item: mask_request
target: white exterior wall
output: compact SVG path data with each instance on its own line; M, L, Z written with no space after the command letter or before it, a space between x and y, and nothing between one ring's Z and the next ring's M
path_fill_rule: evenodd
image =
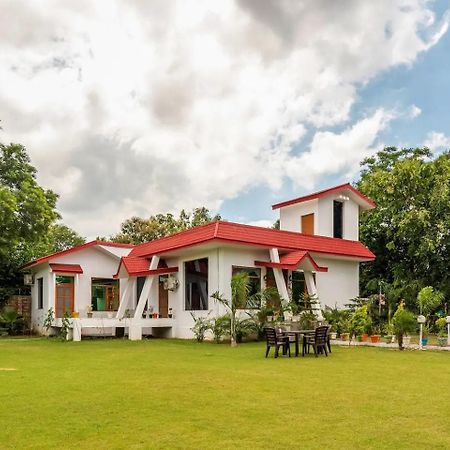
M301 232L301 218L303 215L314 214L314 233L319 235L319 230L318 226L319 222L319 203L317 199L313 200L288 206L280 208L280 229L288 231Z
M331 196L321 198L280 208L280 229L290 231L301 232L301 216L314 213L314 235L333 237L333 201L339 197L331 195ZM359 205L351 199L343 202L343 239L355 240L359 240Z
M351 299L359 296L359 263L356 261L349 261L334 259L329 259L315 255L314 260L321 266L328 267L328 272L324 272L316 273L316 282L318 295L322 308L326 306L342 308Z
M79 264L83 270L83 274L65 274L69 276L74 276L74 310L79 312L81 317L86 317L86 307L91 304L91 278L105 278L112 279L117 270L119 262L119 258L108 254L91 247L69 254L53 258L50 263ZM56 274L50 271L49 263L45 263L37 267L34 276L35 282L32 288L32 324L35 329L43 333L42 322L47 313L49 308L55 309L55 280ZM42 311L37 309L38 295L37 278L44 277L44 298ZM94 318L107 317L108 312L94 312ZM124 288L122 281L120 284L120 291Z

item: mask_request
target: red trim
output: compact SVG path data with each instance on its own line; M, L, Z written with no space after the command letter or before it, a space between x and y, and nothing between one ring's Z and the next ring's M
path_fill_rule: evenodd
M50 263L49 265L53 273L54 272L75 273L83 273L83 271L80 265L76 264L66 264Z
M46 262L54 258L62 256L76 252L90 247L97 246L117 247L122 248L134 248L135 246L131 244L117 243L105 241L98 240L94 240L71 248L66 250L60 251L37 259L27 263L20 268L22 269L27 268L32 266Z
M350 183L346 183L338 186L333 187L304 196L272 205L273 210L283 207L299 203L333 194L333 193L345 190L350 190L359 197L371 208L376 208L376 203L369 198L353 187Z

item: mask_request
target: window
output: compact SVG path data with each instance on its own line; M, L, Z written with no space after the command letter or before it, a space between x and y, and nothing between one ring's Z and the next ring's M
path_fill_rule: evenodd
M248 273L249 283L249 298L245 309L260 309L261 305L260 299L254 298L254 295L261 291L261 269L257 268L253 268L233 266L232 269L232 275L242 272Z
M136 296L137 294L136 301L138 302L142 291L144 286L146 277L137 277L136 288Z
M301 231L303 234L314 235L314 213L306 215L301 216Z
M92 305L93 311L117 311L119 306L119 280L98 278L92 278L91 285Z
M37 281L37 309L43 309L43 278L38 278Z
M299 305L301 303L304 294L307 294L306 284L303 272L293 271L292 274L292 300L295 304Z
M208 259L205 258L184 262L185 288L185 310L208 310Z
M333 237L338 238L343 238L343 203L337 200L333 201Z

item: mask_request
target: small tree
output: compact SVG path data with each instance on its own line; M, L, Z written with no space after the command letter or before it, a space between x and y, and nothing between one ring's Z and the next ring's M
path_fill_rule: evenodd
M402 301L398 307L393 317L392 322L394 329L394 331L398 341L398 345L400 350L404 350L403 343L403 336L408 333L414 331L416 328L416 321L415 317L413 313L405 309Z
M236 313L238 309L245 309L249 296L249 278L247 272L239 272L232 276L231 283L231 300L226 299L217 291L212 294L211 297L227 308L230 313L230 328L231 346L237 346L236 321Z
M352 314L350 318L350 330L351 336L359 336L369 331L372 322L368 314L368 307L366 303L365 305L358 307Z

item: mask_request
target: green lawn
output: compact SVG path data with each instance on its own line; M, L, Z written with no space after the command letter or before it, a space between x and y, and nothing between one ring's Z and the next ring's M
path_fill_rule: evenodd
M443 352L400 351L387 349L335 347L330 357L264 359L264 343L244 344L234 349L224 345L173 340L150 340L135 342L124 340L86 340L78 343L41 339L20 340L2 339L0 343L0 369L12 368L16 371L0 370L1 415L0 448L87 448L114 449L155 448L243 448L247 449L268 448L375 449L450 448L450 354Z

